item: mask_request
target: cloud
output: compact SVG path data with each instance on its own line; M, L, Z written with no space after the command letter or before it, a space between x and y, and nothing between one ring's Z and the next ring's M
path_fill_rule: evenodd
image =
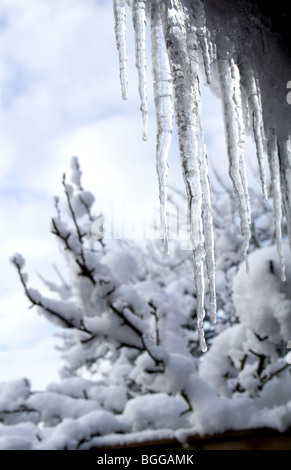
M97 198L103 200L106 204L122 200L126 203L134 201L142 203L149 202L153 204L158 202L157 182L155 164L155 124L153 119L149 120L150 138L146 143L141 140L141 121L140 116L121 116L117 114L96 122L78 128L64 136L56 142L54 150L55 154L60 156L77 154L80 158L84 184L93 191Z
M115 100L119 94L118 74L115 53L112 7L109 2L63 0L62 2L42 0L21 2L12 0L4 0L0 6L1 103L0 110L1 167L0 176L1 233L0 256L1 266L0 279L1 291L0 302L1 336L0 334L1 365L0 380L8 379L12 373L17 376L17 367L20 374L35 375L35 363L39 365L42 357L47 374L46 380L55 373L55 366L48 367L44 345L53 331L46 320L40 321L34 310L28 310L28 303L15 271L8 261L15 251L22 252L26 259L32 285L40 286L40 282L34 270L38 269L46 277L53 277L52 260L59 264L61 259L49 229L50 219L54 212L52 197L62 191L61 184L62 173L69 164L70 153L55 153L55 142L98 119L115 106ZM14 351L9 355L9 348Z
M32 347L27 347L12 349L14 350L1 351L1 372L0 381L3 382L24 377L29 379L32 385L32 390L41 390L45 388L47 384L54 381L58 381L59 377L59 371L63 365L60 359L59 352L55 350L56 338L47 338L38 342Z
M130 18L128 24L129 100L124 104L120 91L117 53L115 44L112 5L110 1L81 0L2 0L0 6L0 67L1 89L0 124L1 159L0 164L0 231L1 235L0 254L0 320L7 335L0 336L0 348L18 348L10 357L5 350L5 360L10 361L15 374L18 366L21 372L24 362L29 376L29 368L35 373L34 360L39 364L39 355L31 349L38 336L44 341L40 347L45 347L46 335L51 336L50 326L33 326L33 314L27 322L30 328L25 328L27 304L15 271L8 261L15 251L22 253L26 259L32 285L41 285L34 269L49 277L53 277L52 260L58 264L63 263L49 228L50 219L54 212L52 199L55 194L62 194L61 180L63 172L68 170L71 155L79 156L83 174L83 184L97 197L97 211L103 211L105 207L117 201L127 209L130 203L143 207L158 204L158 187L155 164L155 126L152 93L151 64L148 65L148 89L150 109L149 130L149 142L143 142L141 138L141 120ZM220 118L216 108L207 97L207 126L210 130L209 149L216 161L221 155L222 134ZM172 184L183 185L176 138L169 159L169 179ZM25 346L30 347L29 351L24 355ZM17 350L22 359L17 361Z

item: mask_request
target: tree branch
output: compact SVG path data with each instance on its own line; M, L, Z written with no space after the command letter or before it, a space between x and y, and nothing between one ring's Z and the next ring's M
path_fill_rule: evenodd
M124 323L128 326L136 333L140 340L142 344L143 348L143 350L147 351L149 355L157 365L162 364L164 364L164 361L160 359L156 358L147 346L143 335L143 332L139 330L136 326L132 324L128 318L124 315L123 311L118 310L113 304L109 303L108 302L108 306L124 321Z
M152 309L151 312L153 315L155 319L155 324L156 340L156 344L159 345L160 345L160 338L158 325L158 321L157 308L153 303L151 300L148 304L151 308Z
M289 367L290 367L290 364L286 363L285 365L278 369L278 370L263 377L262 378L262 383L263 381L262 387L274 377L278 375Z
M64 187L64 191L66 196L69 209L71 215L74 223L78 238L80 243L83 244L83 239L87 234L86 232L82 233L81 232L79 226L77 222L76 216L72 206L70 196L67 188L67 184L65 180L66 178L65 172L63 175L63 180L62 182Z
M34 298L31 293L26 284L20 265L15 258L12 261L15 266L18 272L21 283L24 289L25 294L32 304L32 306L38 306L51 315L56 318L63 323L65 327L69 328L73 328L88 334L93 337L94 335L85 327L83 323L79 327L72 322L68 319L64 318L60 313L53 309L49 307L44 305L41 301Z

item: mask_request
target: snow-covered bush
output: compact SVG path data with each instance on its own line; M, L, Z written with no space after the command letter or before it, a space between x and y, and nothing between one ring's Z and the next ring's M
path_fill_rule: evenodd
M283 283L280 277L280 268L275 246L270 246L256 250L250 257L250 264L251 272L247 274L242 264L233 280L233 301L240 323L224 331L213 340L212 348L202 362L200 369L200 375L222 395L229 397L244 394L265 400L269 399L270 404L286 403L290 398L290 371L285 359L287 342L291 335L291 267L290 256L286 246L286 273L287 281Z
M47 296L29 286L24 259L18 254L12 258L27 297L33 306L50 321L64 329L62 354L66 362L61 381L49 385L44 391L32 392L27 379L0 385L0 447L30 449L87 449L95 445L174 436L183 441L192 433L209 433L255 426L268 425L283 430L291 424L290 399L288 385L291 370L285 360L287 340L291 337L290 306L291 264L286 264L287 284L280 281L280 267L274 246L268 246L266 233L259 230L263 215L269 216L265 202L256 204L255 236L250 257L251 274L246 275L242 254L238 254L237 209L220 211L218 206L225 207L227 197L231 206L234 200L222 190L216 199L215 218L218 248L217 256L219 323L216 333L209 326L209 352L201 356L196 325L196 295L193 278L191 252L179 250L175 242L170 256L164 257L162 247L152 242L145 249L136 244L92 238L91 232L94 196L82 188L78 159L71 160L72 173L69 184L64 174L65 207L56 199L57 214L52 220L52 232L59 242L68 267L68 278L58 283L44 281L54 294Z
M63 178L66 207L62 207L60 199L56 198L57 215L52 219L52 232L60 243L68 268L68 279L58 284L44 280L46 285L52 290L53 296L46 296L37 290L29 287L24 258L18 254L13 256L12 261L17 270L26 295L33 306L50 321L64 329L62 353L67 365L62 372L63 380L58 384L51 384L45 392L32 393L27 391L28 381L20 383L26 385L25 394L21 388L16 386L17 399L12 401L18 404L15 410L7 408L7 399L2 405L5 424L23 422L23 413L34 417L34 423L40 423L48 446L76 448L92 434L84 435L79 431L66 444L61 435L65 420L78 421L85 415L99 411L113 417L110 432L180 427L189 425L186 413L190 405L184 390L190 368L197 370L193 349L197 349L198 339L195 330L195 296L193 279L185 274L191 272L190 264L181 267L181 262L189 254L183 253L177 267L177 260L172 254L161 268L162 259L160 250L153 246L151 256L146 256L138 245L132 246L123 242L113 241L105 242L103 236L97 241L91 236L93 195L81 187L81 173L77 158L72 158L72 173L70 182ZM164 398L168 418L160 416L156 411ZM113 416L125 413L122 420L114 421ZM151 418L145 410L153 405ZM103 430L102 434L107 433L105 426Z

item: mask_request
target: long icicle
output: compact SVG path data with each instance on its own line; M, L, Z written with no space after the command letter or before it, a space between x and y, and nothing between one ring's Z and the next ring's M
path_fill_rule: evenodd
M148 113L147 96L146 73L146 0L132 0L132 10L133 24L135 36L135 42L136 64L137 69L138 73L139 91L141 101L142 121L143 119L142 138L143 140L147 140L148 134Z
M198 151L200 163L202 196L202 208L203 228L205 239L205 252L209 290L209 306L211 321L214 325L216 321L216 311L217 307L216 296L215 273L216 269L215 263L214 244L214 235L212 209L210 188L208 172L207 152L204 129L202 111L201 98L198 73L199 69L198 43L197 39L196 28L191 22L189 17L187 29L187 43L193 78L193 83L195 88L194 95L196 96L197 108L196 122L197 132L200 137L198 140Z
M174 90L176 118L178 133L181 163L187 193L192 247L193 251L195 278L197 297L197 319L200 348L204 352L207 348L204 336L203 320L205 316L204 299L204 265L205 255L202 214L202 192L200 174L200 161L199 163L196 121L197 105L186 40L186 34L184 13L180 0L168 0L160 2L163 15L164 32L171 66Z
M261 99L259 87L254 74L253 68L249 66L249 70L247 76L247 88L249 92L249 98L251 109L253 116L253 120L252 124L255 143L256 145L256 150L262 189L265 200L268 200L268 195L266 177L264 165L264 156L263 158L264 150L264 136L263 119Z
M208 84L211 84L212 79L211 76L210 57L208 40L207 35L207 31L206 26L202 26L200 29L200 34L201 46L203 57L205 72Z
M173 127L173 115L172 82L170 66L164 37L162 20L160 7L157 1L153 0L151 4L151 28L152 50L152 66L157 127L156 160L156 165L159 183L160 217L162 230L164 241L164 251L168 254L168 247L169 237L167 219L167 179L168 167L167 162L169 150L171 143Z
M239 70L233 59L230 60L231 73L233 88L233 99L235 107L238 136L239 160L240 171L241 179L244 195L245 204L247 212L247 216L249 225L251 224L251 215L250 200L247 181L246 165L245 148L245 133L243 115L242 104L242 100L240 88L240 75Z
M216 286L215 279L216 267L214 249L214 236L213 223L212 208L208 172L207 151L205 141L206 140L202 139L199 142L199 150L201 166L201 182L203 195L202 200L202 212L204 232L207 273L209 288L209 306L211 322L214 324L216 323L216 312L217 308L216 295ZM202 118L199 111L197 118L197 128L201 136L204 136L204 131Z
M188 17L187 25L188 29L194 27L195 27L195 49L199 46L201 51L204 65L204 70L208 85L211 84L212 80L211 67L211 63L214 57L214 50L210 40L210 34L206 26L206 21L204 5L204 0L195 0L195 2L188 2L187 5L186 10L189 16ZM193 49L193 45L191 48Z
M239 132L237 120L237 113L234 98L233 100L234 88L233 79L231 75L231 67L228 58L218 58L218 68L221 88L223 108L225 125L228 157L229 161L229 172L237 198L239 210L242 236L242 251L246 262L247 272L248 270L248 261L247 254L251 237L251 234L249 220L249 208L246 199L245 190L242 179L241 168L240 143L239 138Z
M290 249L291 251L291 135L284 138L280 138L278 144L280 160L281 182L283 190L283 202L284 210L286 218L288 234Z
M127 66L127 59L126 36L126 17L125 8L119 0L113 0L114 21L115 29L115 36L119 59L119 68L122 97L125 101L128 97L128 89Z
M271 179L272 187L273 204L275 219L275 225L276 237L277 249L279 257L281 269L281 277L282 281L286 281L285 269L285 265L283 249L282 242L282 230L281 226L282 222L282 200L281 189L280 168L278 152L278 147L276 135L274 129L271 129L268 133L268 146L267 146Z

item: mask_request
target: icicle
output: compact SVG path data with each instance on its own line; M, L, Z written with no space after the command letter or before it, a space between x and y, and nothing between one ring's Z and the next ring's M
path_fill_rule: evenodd
M236 96L235 87L236 86L231 75L231 68L229 60L220 58L218 60L218 67L221 89L224 115L226 134L227 147L229 162L229 172L233 185L235 193L237 197L240 217L241 221L241 229L243 240L242 249L248 271L247 251L248 251L251 234L249 222L250 217L248 201L246 195L247 190L244 185L245 181L242 181L242 174L241 149L238 120L238 116L234 96Z
M196 99L197 108L196 121L196 131L199 136L198 143L198 152L200 164L202 197L202 208L203 228L205 239L206 262L209 288L209 304L211 320L213 324L216 322L216 297L215 274L214 236L212 210L211 198L208 171L207 153L204 130L202 112L201 99L198 74L199 64L198 48L196 30L195 26L188 20L187 33L187 44L193 78L194 92Z
M169 237L168 233L167 216L167 174L168 170L167 159L172 137L173 123L172 83L170 67L163 31L162 19L159 4L153 0L151 7L151 28L152 50L152 66L154 86L154 92L156 112L157 130L156 159L156 163L159 185L160 211L161 226L163 232L165 253L168 253L168 241Z
M214 43L212 39L210 36L209 43L209 52L210 64L215 61L216 61L217 57L216 45L215 42Z
M200 179L200 166L197 149L197 132L195 124L195 111L197 108L197 101L194 96L193 78L191 72L186 42L185 28L180 1L167 0L163 2L164 14L163 19L166 39L172 72L175 100L176 118L177 122L180 152L183 173L188 197L189 207L190 223L192 228L191 233L192 246L194 250L204 242L202 218L202 193Z
M242 102L240 88L240 77L239 70L237 66L231 58L230 63L231 70L231 74L233 81L233 99L235 106L237 126L238 136L238 143L240 162L240 172L242 185L244 194L245 204L247 211L248 223L251 224L251 216L250 199L248 190L246 169L245 148L245 135L243 115L242 106Z
M291 251L291 137L289 134L289 137L285 139L282 138L279 142L280 167L281 173L281 180L283 191L283 202L285 211L287 226L289 241L290 249Z
M127 67L127 61L126 38L126 16L125 11L124 2L117 0L113 0L114 21L115 25L115 35L119 58L119 62L120 80L122 96L124 100L128 98L128 90Z
M193 77L187 47L184 13L180 1L169 0L162 2L164 31L171 66L175 100L176 119L178 130L179 145L182 168L187 194L190 225L190 236L193 250L195 278L197 297L197 312L199 336L202 350L206 350L203 332L203 319L205 314L204 305L204 260L205 256L202 211L202 192L200 176L200 164L198 152L198 138L196 125L197 107L198 98L195 94L196 90L193 83Z
M281 270L281 277L282 281L286 281L285 270L285 265L283 249L282 242L282 231L281 227L282 219L282 200L281 191L280 170L279 159L277 151L277 140L276 135L274 130L270 130L268 137L268 155L272 186L273 203L275 219L275 225L277 248L278 253L280 262Z
M194 6L195 10L195 15L197 18L196 22L197 30L197 37L199 41L202 53L205 73L208 84L211 84L212 79L211 74L211 60L210 53L211 55L210 48L209 39L208 35L209 35L206 25L204 6L203 2L200 0L198 2L196 1Z
M253 111L252 111L248 97L244 88L242 88L241 91L242 102L243 110L243 117L245 125L245 128L249 130L249 129L253 128Z
M132 13L135 36L136 67L138 71L139 87L139 91L141 102L141 109L142 113L143 125L142 136L143 140L147 140L148 131L147 126L148 128L148 107L147 102L146 79L146 0L132 0Z
M204 138L204 132L202 118L201 114L199 113L197 121L197 128L200 135L199 150L201 166L201 183L203 195L202 198L202 212L205 241L206 262L209 288L209 307L211 320L212 324L216 323L216 311L217 307L216 302L216 296L215 273L216 271L214 249L214 235L213 224L212 209L210 189L208 173L208 167L206 146Z
M258 86L254 75L254 71L250 67L249 72L247 79L247 87L250 94L249 98L252 111L253 115L253 123L252 123L257 155L260 176L264 198L267 200L268 198L266 177L265 173L263 156L264 150L263 142L264 138L263 121L260 91Z
M275 119L278 111L276 96L267 107L263 118L259 78L264 85L264 101L270 97L270 84L266 75L272 63L268 60L262 70L259 61L261 51L265 52L268 38L259 33L258 39L262 41L261 48L259 42L253 47L257 39L256 33L253 41L249 41L248 33L244 23L241 29L235 9L230 8L227 17L217 8L208 11L218 13L207 19L207 27L203 0L113 0L115 11L115 27L120 59L121 82L126 83L125 17L124 6L131 5L135 35L136 64L138 71L139 90L143 120L143 139L147 139L146 53L145 49L146 13L152 8L152 55L157 123L157 168L160 192L161 216L166 250L168 241L168 230L166 222L167 178L167 158L172 132L172 110L170 83L172 78L175 101L175 110L183 175L187 192L191 242L193 251L195 277L197 296L197 309L199 336L202 348L206 347L203 334L204 302L204 263L206 263L209 284L211 319L215 320L216 301L215 294L215 266L213 242L213 225L206 149L201 108L198 74L198 48L203 60L206 78L210 84L213 65L217 65L223 106L230 175L238 203L242 236L242 250L248 270L247 254L251 235L250 225L251 221L250 201L247 183L245 151L245 126L253 129L263 193L267 199L267 183L263 164L264 148L264 129L273 128L270 107L275 104ZM283 279L284 275L284 263L281 238L282 201L285 208L291 249L291 169L290 138L286 114L283 109L284 122L280 122L280 139L273 130L269 135L268 152L272 181L277 241ZM240 68L231 57L240 57ZM258 79L251 64L256 63ZM162 18L164 41L160 21L159 12ZM246 46L245 53L241 54L242 46ZM280 179L284 193L281 194ZM165 53L165 43L168 57Z
M212 80L211 73L211 66L210 68L211 61L210 57L208 41L207 34L207 30L205 26L204 26L200 28L200 30L201 50L202 50L205 73L208 85L209 83L210 85Z
M197 314L197 322L198 336L200 348L203 352L207 352L207 347L204 335L204 319L205 315L204 300L205 293L204 278L204 265L205 253L204 248L200 245L193 253L195 276L197 303L197 308L196 306Z

